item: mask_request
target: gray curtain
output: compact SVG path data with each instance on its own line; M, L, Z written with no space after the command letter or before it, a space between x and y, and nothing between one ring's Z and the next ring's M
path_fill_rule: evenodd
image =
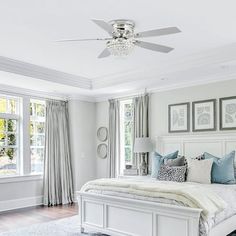
M45 147L44 179L44 204L50 206L61 204L73 203L73 186L72 177L71 158L69 144L69 132L68 115L68 111L67 102L61 101L46 101L46 108Z
M149 94L145 94L141 96L139 96L134 98L133 102L134 106L134 132L133 130L134 137L134 141L136 137L149 137ZM141 154L134 153L134 164L138 166L140 162L141 158ZM146 156L146 160L148 164L148 156Z
M119 172L120 143L120 104L118 100L109 100L109 137L108 141L109 151L109 177L114 178L112 177L116 177Z

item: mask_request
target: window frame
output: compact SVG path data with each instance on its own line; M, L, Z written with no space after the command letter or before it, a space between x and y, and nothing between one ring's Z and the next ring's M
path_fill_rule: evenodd
M128 99L122 100L120 102L120 157L119 170L119 174L123 174L123 172L125 168L126 163L125 156L125 148L129 146L125 145L125 129L124 108L125 104L133 104L133 99L131 98L132 99ZM131 152L131 162L129 163L127 163L133 166L135 163L133 152L133 142L134 134L133 136L134 128L134 114L132 115L133 123L131 133L131 146L130 144Z
M9 95L0 94L0 99L6 99L7 101L7 105L9 100L15 100L16 104L17 104L16 109L16 114L12 114L7 112L9 111L4 112L0 112L0 119L9 120L15 120L17 121L16 132L15 131L16 137L16 145L4 145L0 147L2 148L12 148L17 150L16 155L16 174L8 175L0 175L0 179L2 177L15 177L21 174L21 161L22 163L20 152L21 154L21 134L20 130L21 124L21 114L20 109L21 101L20 97L13 96ZM6 138L8 139L8 133L10 133L6 130L4 133L6 134Z
M45 108L44 114L45 112L45 116L39 117L41 116L31 116L30 114L30 121L29 125L31 125L31 121L35 122L39 122L44 123L44 133L34 133L35 136L43 136L45 142L45 132L46 116L46 104L45 100L32 98L30 100L30 104L32 103L44 105L45 106L44 110ZM45 143L44 141L44 145L31 145L30 143L30 161L31 163L32 159L31 150L32 148L37 149L43 149L43 153L45 149ZM32 164L30 163L31 167L31 174L43 174L43 172L32 172ZM31 136L31 134L29 131L29 136ZM44 165L44 160L43 163ZM39 118L36 118L37 117Z
M18 153L17 158L17 174L11 175L4 175L0 176L0 183L16 182L25 181L38 180L42 180L43 173L31 173L31 165L30 142L30 100L38 100L46 102L45 98L29 96L20 94L7 93L0 91L0 98L17 99L18 103L18 115L14 114L2 113L0 114L0 118L6 117L8 119L15 119L19 120L17 130L18 134L17 137L18 145L17 149Z

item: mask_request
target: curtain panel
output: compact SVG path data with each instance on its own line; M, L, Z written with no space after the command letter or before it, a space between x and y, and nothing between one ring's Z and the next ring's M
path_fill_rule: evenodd
M108 141L109 151L109 177L112 178L117 176L119 172L120 151L120 102L117 100L111 99L113 100L109 100L109 137Z
M52 101L50 100L46 102L46 111L45 144L45 151L44 174L44 204L50 206L61 204L73 203L73 184L72 175L71 158L69 144L69 131L68 106L67 102L63 101Z
M149 137L149 94L144 94L144 95L136 97L133 99L134 109L134 124L133 133L134 139L140 137ZM134 164L138 167L141 161L141 154L135 153L132 155L134 156L133 160ZM148 154L146 154L146 161L148 164Z

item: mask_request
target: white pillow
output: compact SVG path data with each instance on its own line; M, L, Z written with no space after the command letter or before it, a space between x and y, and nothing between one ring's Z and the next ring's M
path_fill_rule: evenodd
M211 183L211 172L213 161L213 159L199 160L201 161L194 159L188 159L188 168L187 181L190 182L196 182L200 183L209 184Z

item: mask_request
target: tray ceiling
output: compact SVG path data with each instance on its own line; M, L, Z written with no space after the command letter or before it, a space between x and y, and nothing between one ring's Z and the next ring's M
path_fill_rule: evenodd
M88 0L46 0L37 1L27 0L5 0L0 2L0 71L0 84L7 86L13 86L48 93L66 96L108 97L117 94L129 93L140 90L144 87L151 88L160 88L233 78L236 73L235 65L236 57L236 33L235 28L236 16L235 12L236 4L235 0L224 1L220 0L199 1L189 0L172 1L168 0L151 0L147 1L131 0L118 0L103 0L96 1ZM95 25L90 19L103 19L107 21L120 18L131 19L136 23L136 30L140 31L173 26L180 28L182 32L180 34L149 38L147 41L175 47L174 51L168 54L163 54L138 48L129 56L125 58L118 58L110 57L98 60L97 56L104 48L106 43L97 41L93 42L83 42L57 43L56 40L67 38L87 38L106 37L107 33Z

